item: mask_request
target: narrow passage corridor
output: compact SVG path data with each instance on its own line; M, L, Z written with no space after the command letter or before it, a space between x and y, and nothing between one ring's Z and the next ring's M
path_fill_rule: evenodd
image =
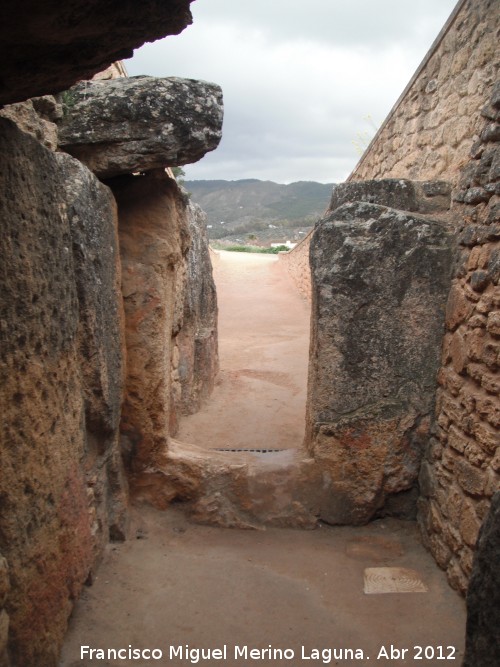
M308 359L310 306L299 294L285 268L275 255L219 251L213 260L219 307L219 341L220 371L213 395L199 413L182 420L177 438L182 441L211 449L218 448L298 448L302 443L304 433Z
M298 530L267 527L261 530L239 530L193 524L175 504L163 513L146 506L133 507L129 538L125 543L108 545L103 564L75 607L59 667L148 665L248 667L255 665L296 667L393 665L440 666L447 655L454 658L444 664L462 664L465 620L465 601L449 587L445 576L421 544L417 524L385 518L360 528L319 525L316 530ZM221 377L213 398L201 413L186 420L181 429L181 440L209 448L300 447L303 434L309 327L309 305L298 296L283 266L273 256L221 253L215 269L220 305ZM156 651L157 659L130 659L128 651Z
M465 617L465 601L449 587L445 576L419 542L417 526L412 522L381 520L361 528L322 526L313 531L269 528L261 531L235 530L191 524L175 507L163 512L144 507L133 511L130 539L123 544L110 546L92 587L86 589L76 607L63 650L60 667L116 667L156 665L178 667L197 664L203 667L249 667L254 666L319 667L324 664L356 667L418 665L429 667L462 664ZM427 592L365 594L366 568L407 568L416 571ZM94 649L128 649L129 645L134 649L161 650L160 660L97 660L81 653L83 645ZM270 647L294 651L294 659L247 659L235 656L235 648L264 649ZM227 648L227 658L195 661L195 654L185 655L186 644L191 650ZM376 658L383 649L390 655L391 645L399 652L399 659ZM415 647L428 648L429 659L413 660L418 651ZM182 645L184 652L182 658L170 656ZM437 659L441 650L443 655L454 655L452 660ZM319 650L319 658L311 659L313 649Z

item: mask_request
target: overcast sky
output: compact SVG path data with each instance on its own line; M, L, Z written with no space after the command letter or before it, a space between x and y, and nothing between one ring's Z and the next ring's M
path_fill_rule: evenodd
M222 141L218 149L196 164L184 167L188 179L227 179L256 178L284 183L300 180L339 182L345 180L360 158L360 145L366 145L401 93L456 4L455 0L197 0L191 4L194 22L180 34L144 46L125 64L130 75L179 76L216 82L223 88L225 113Z

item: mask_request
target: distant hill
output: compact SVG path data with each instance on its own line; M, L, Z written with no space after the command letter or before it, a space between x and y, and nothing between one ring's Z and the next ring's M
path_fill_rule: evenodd
M254 179L245 179L236 181L214 180L185 181L184 186L191 194L191 198L206 212L209 236L213 239L253 234L266 237L280 236L278 232L266 230L274 230L311 227L326 209L330 199L333 185L306 181L300 181L286 185L273 182ZM282 236L287 236L285 231Z

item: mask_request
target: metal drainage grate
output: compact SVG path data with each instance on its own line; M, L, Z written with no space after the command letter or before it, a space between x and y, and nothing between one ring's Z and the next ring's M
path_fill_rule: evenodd
M286 450L280 449L256 448L215 448L215 451L237 453L254 453L269 454L281 452Z

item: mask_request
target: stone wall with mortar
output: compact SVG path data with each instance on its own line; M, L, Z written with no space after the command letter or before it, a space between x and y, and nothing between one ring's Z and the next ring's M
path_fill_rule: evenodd
M490 94L497 75L500 55L498 46L500 6L496 0L466 0L459 3L448 22L409 84L390 113L349 178L355 180L396 177L424 180L438 179L456 183L461 169L467 162L470 150L482 130L480 111Z
M91 80L106 80L127 77L128 75L125 65L121 60L116 62L112 63L109 67L93 76Z
M299 292L303 298L310 302L311 300L311 273L309 259L310 244L312 235L312 230L297 246L288 252L283 252L278 254L279 260L286 268Z
M499 284L500 270L500 82L497 82L491 99L484 107L481 114L480 140L474 145L469 162L462 171L454 196L452 216L459 230L460 259L452 284L446 311L446 334L444 338L441 369L438 378L439 385L435 431L420 476L421 493L420 516L425 541L441 567L446 570L451 584L462 592L466 590L479 529L488 511L491 497L500 486L500 288Z
M492 0L465 0L459 2L447 23L348 180L388 178L447 179L454 187L449 222L457 230L460 261L451 286L446 312L446 332L438 381L436 424L420 473L419 519L424 541L441 567L446 570L451 585L462 592L466 590L479 528L487 513L492 495L499 486L499 384L498 380L500 299L498 291L499 265L499 124L500 92L497 77L500 53L498 47L500 6Z

